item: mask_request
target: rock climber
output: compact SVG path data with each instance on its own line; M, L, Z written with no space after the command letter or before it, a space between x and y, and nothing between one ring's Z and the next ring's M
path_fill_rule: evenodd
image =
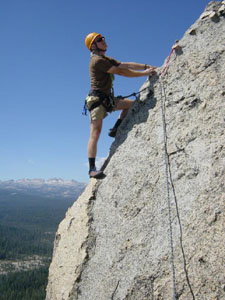
M155 71L155 67L149 65L132 62L120 62L112 58L104 55L108 47L105 39L101 34L93 32L87 35L85 39L85 43L87 47L91 52L91 56L89 68L91 85L91 89L86 99L86 106L90 113L90 135L88 143L89 174L90 178L101 178L103 174L102 170L97 170L95 164L95 160L97 152L97 144L101 132L103 120L107 115L107 112L113 112L111 111L121 110L119 117L114 126L109 132L109 137L115 137L119 126L126 115L129 109L132 105L134 101L130 99L122 99L118 97L114 97L113 90L113 84L114 74L129 77L138 77L151 75Z

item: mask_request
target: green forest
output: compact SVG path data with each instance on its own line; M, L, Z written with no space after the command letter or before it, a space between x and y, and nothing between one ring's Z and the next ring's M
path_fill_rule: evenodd
M14 271L4 270L9 273L0 275L0 300L44 300L47 281L48 271L50 261L52 253L55 233L68 208L73 204L74 199L67 200L63 199L54 199L47 197L42 197L10 191L0 190L0 263L7 262L24 261L34 256L41 258L42 264L38 267L25 271Z
M11 273L7 275L0 275L0 300L36 300L45 299L45 291L47 283L48 270L48 266L37 269L31 271L21 272L17 272Z

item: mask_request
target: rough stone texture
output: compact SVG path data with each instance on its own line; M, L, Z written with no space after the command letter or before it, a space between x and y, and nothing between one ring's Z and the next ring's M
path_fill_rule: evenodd
M93 204L95 182L92 180L83 193L68 211L64 219L60 224L55 238L53 255L54 259L51 264L51 269L49 273L49 280L47 298L50 299L69 299L70 297L71 287L73 287L74 282L79 281L83 263L87 260L88 256L87 249L87 243L90 239L89 234L90 220L91 222L90 211Z
M148 96L146 91L142 93L140 99L135 104L122 124L116 140L112 145L105 169L106 178L101 181L91 180L84 193L74 204L60 225L56 237L52 262L50 266L46 300L162 300L173 299L173 293L167 198L166 189L165 162L161 104L161 91L165 88L166 98L164 105L166 117L167 143L171 176L169 181L174 254L175 278L177 297L182 300L192 299L211 300L225 299L225 283L224 260L225 255L224 214L225 192L224 188L225 176L224 124L225 118L224 102L225 98L225 28L223 2L210 2L205 11L179 42L180 47L171 58L167 72L161 86L159 76L152 78L150 86L154 91L154 95ZM191 288L187 285L187 277L184 270L184 257ZM174 186L178 207L178 217L173 191ZM182 234L178 220L179 215L182 227ZM184 256L182 254L180 241L182 241ZM143 87L148 86L150 82L146 82ZM192 288L194 299L191 293Z

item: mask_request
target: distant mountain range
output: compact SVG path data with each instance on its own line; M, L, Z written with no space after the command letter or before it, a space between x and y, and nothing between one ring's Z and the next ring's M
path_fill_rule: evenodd
M56 198L75 199L81 194L85 187L87 183L81 183L74 180L64 180L60 178L53 178L48 180L40 179L28 179L14 180L0 181L0 190L5 190L10 191L14 194L23 192L22 193L30 195L36 195L51 198Z

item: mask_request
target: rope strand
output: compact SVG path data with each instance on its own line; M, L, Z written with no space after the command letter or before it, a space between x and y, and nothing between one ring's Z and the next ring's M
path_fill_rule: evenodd
M188 274L185 255L183 245L183 235L181 222L179 212L178 203L172 177L170 166L169 157L167 149L167 135L166 126L165 111L166 93L162 78L165 74L167 70L169 63L171 57L175 49L173 48L170 53L167 59L164 67L161 73L160 80L161 103L162 120L163 126L164 147L165 161L166 186L167 192L168 214L170 240L171 256L172 279L173 285L173 299L175 300L177 299L176 284L175 268L174 259L173 236L172 228L171 209L171 204L169 190L169 178L171 183L175 204L180 233L180 243L183 259L184 267L184 271L186 276L186 280L192 296L193 300L195 300L195 298L190 282Z
M173 293L173 299L175 300L177 299L177 295L175 281L175 271L174 258L173 239L172 225L171 214L171 207L169 189L169 178L168 174L169 168L169 161L167 149L167 143L166 126L165 115L163 97L163 90L164 92L164 97L166 97L165 93L165 89L163 88L162 83L161 77L160 76L160 81L161 101L161 108L162 116L163 130L164 146L165 162L165 166L166 184L167 200L168 208L168 212L169 232L169 237L171 254L170 258L172 273Z

